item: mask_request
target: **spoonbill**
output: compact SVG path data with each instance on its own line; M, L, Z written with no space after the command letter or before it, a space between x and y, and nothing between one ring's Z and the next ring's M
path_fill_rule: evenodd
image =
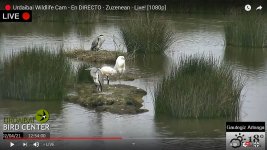
M107 83L109 86L109 76L113 76L113 75L117 74L117 72L113 67L107 66L102 66L104 67L100 68L102 74L106 76L107 78Z
M101 89L102 87L104 82L103 81L103 76L106 76L107 80L107 84L109 85L109 76L112 76L118 73L121 75L122 74L125 72L125 57L123 56L118 56L116 60L115 66L114 67L108 66L104 66L99 69L100 68L97 68L93 67L89 69L91 70L90 73L91 75L94 79L95 84L97 85L101 85ZM89 70L88 68L87 70Z
M124 73L125 71L125 57L123 56L118 56L118 59L117 57L116 62L114 68L120 75Z

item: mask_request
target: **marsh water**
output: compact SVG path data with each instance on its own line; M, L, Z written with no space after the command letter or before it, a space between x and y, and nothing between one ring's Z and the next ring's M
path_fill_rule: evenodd
M146 78L137 79L133 81L122 81L119 83L131 85L147 90L148 94L144 98L143 108L148 109L148 112L134 115L121 115L104 112L100 113L70 102L35 102L12 100L0 100L0 120L2 121L4 116L27 116L34 115L36 111L41 108L46 108L50 113L51 135L58 137L64 136L69 137L104 136L119 136L126 140L120 143L135 148L139 148L149 143L149 146L154 149L168 148L176 149L178 145L186 148L207 147L215 149L225 149L225 119L197 120L185 120L166 118L155 119L154 115L153 96L154 88L163 74L166 73L171 65L176 63L178 57L182 55L203 54L207 56L213 56L232 65L237 73L241 73L245 81L245 87L242 92L240 116L240 120L245 121L267 121L267 91L267 53L261 50L252 53L245 51L240 51L241 48L226 48L224 38L224 29L223 24L226 20L224 16L170 15L166 15L165 22L168 23L169 27L175 34L175 42L166 52L166 57L152 57L148 60L140 60L128 65L127 70L139 70L150 75ZM62 45L66 50L81 49L89 50L93 39L100 34L105 35L106 40L103 45L103 49L112 50L124 48L119 31L119 26L122 21L127 21L128 17L118 16L105 16L103 20L88 24L74 24L68 23L50 22L11 24L0 24L0 54L1 58L8 57L11 53L19 51L26 47L40 46L55 47ZM107 144L115 144L110 141L98 141L96 142L79 143L80 146L84 145L99 146L104 148ZM112 84L117 84L120 82L112 82ZM65 143L66 148L70 143Z

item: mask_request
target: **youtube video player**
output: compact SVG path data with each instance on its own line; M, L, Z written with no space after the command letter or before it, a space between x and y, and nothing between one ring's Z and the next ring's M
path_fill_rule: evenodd
M75 1L65 0L0 0L0 150L185 150L205 149L218 150L224 149L231 150L237 149L248 150L265 150L267 111L267 6L265 0L140 0L128 1L106 0L79 0Z

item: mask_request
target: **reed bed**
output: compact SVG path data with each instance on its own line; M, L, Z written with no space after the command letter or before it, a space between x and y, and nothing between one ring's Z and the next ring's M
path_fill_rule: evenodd
M184 56L179 59L179 66L173 67L170 75L164 77L162 81L156 86L155 97L155 112L156 116L166 115L176 118L225 118L236 119L239 115L240 94L243 86L240 76L234 76L230 66L224 64L220 64L217 60L212 57L208 58L195 56Z
M167 24L164 22L159 20L158 17L154 16L152 17L148 15L147 16L139 15L134 17L133 17L128 21L122 25L120 35L121 33L122 39L123 39L127 49L127 52L137 54L164 54L164 51L169 48L169 47L173 42L174 41L173 34L168 28Z
M232 17L232 21L227 23L226 24L224 28L225 28L225 38L226 46L249 47L260 48L261 48L265 46L265 32L264 17L260 14L253 13L250 13L246 14L236 14Z
M3 59L0 63L3 67L2 68L2 72L0 78L0 97L8 99L31 100L62 100L65 93L65 86L69 79L71 70L71 66L69 61L65 58L62 50L52 52L47 49L43 47L27 48L17 54L12 54L9 58Z

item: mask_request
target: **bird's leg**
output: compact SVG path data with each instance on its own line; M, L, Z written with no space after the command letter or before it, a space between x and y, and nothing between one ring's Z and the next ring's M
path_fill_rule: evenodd
M101 85L99 88L100 93L101 92L103 91L103 90Z
M98 92L99 88L98 90L98 85L95 84L96 89Z
M107 85L109 85L109 77L107 75Z
M103 88L101 82L99 80L99 89L101 93L103 89L101 88Z
M121 74L119 74L119 84L121 84Z

